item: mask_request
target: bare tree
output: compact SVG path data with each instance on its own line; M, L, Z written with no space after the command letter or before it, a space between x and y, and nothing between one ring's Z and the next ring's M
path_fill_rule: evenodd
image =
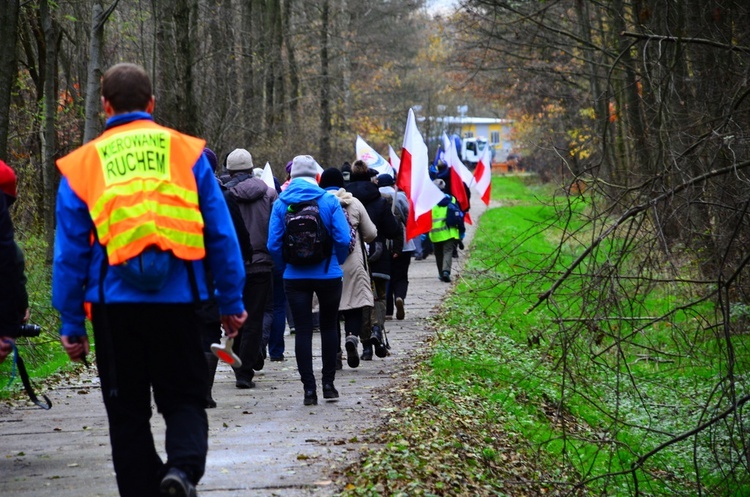
M539 294L531 310L544 309L551 321L544 331L550 356L560 358L555 362L556 410L564 413L567 400L575 397L599 414L608 436L592 443L604 454L610 454L610 443L631 429L646 433L655 441L647 446L617 445L631 457L632 467L596 474L590 466L581 469L579 487L625 481L637 495L648 481L668 485L655 456L685 443L693 453L692 469L681 477L694 493L722 494L747 485L750 463L745 410L748 372L746 341L737 336L745 326L750 287L746 244L750 239L750 140L748 136L747 68L750 64L750 34L739 28L750 16L746 2L701 0L653 4L624 0L606 3L571 0L554 2L478 0L464 2L458 21L471 65L463 75L485 91L502 86L501 96L517 103L518 115L540 123L539 148L528 152L550 165L558 163L568 186L581 180L589 189L583 198L565 196L558 205L560 244L546 260L548 269L528 268L540 274ZM645 397L651 379L634 370L633 361L645 360L711 372L714 383L674 392L675 410L684 421L679 432L660 422L664 415ZM603 380L610 395L605 400L585 385L594 376ZM558 266L571 244L576 252L560 274ZM671 303L666 310L657 308L653 301L668 294ZM653 330L662 326L676 330L660 341ZM563 441L583 440L587 436L564 430ZM630 417L622 408L626 404L634 406ZM565 451L566 460L575 465L575 457ZM650 422L633 423L633 415Z
M0 11L0 46L4 47L0 56L0 159L8 159L7 147L10 122L10 115L11 91L15 82L17 31L19 12L19 0L8 0L5 5Z
M102 60L104 26L107 20L118 4L120 0L115 0L105 12L102 7L101 2L95 2L92 11L92 19L87 82L86 89L85 124L83 142L85 143L95 138L101 131L99 115L101 107L100 100L102 69Z

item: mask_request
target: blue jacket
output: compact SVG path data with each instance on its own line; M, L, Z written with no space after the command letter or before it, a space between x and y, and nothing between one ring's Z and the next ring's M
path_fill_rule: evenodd
M334 279L343 277L343 272L340 266L345 261L349 254L348 250L350 239L350 228L339 202L338 198L319 187L301 178L295 178L280 195L277 201L273 205L269 228L268 242L267 246L276 266L284 269L283 279ZM311 265L298 265L286 264L283 259L282 252L283 238L285 226L284 221L288 206L295 203L312 200L317 198L321 219L333 238L333 255L330 262L326 261ZM330 264L326 273L326 264Z
M96 230L86 205L71 189L67 180L63 177L58 190L56 208L57 223L53 263L52 304L61 314L61 335L72 336L86 335L83 302L99 303L100 276L106 256L104 247L96 241L91 245L90 238ZM201 156L193 167L198 190L201 211L204 221L204 238L208 264L213 270L216 286L215 294L222 315L240 314L244 308L242 297L245 275L244 266L237 239L225 201L205 155ZM149 304L172 303L190 303L195 301L187 270L187 263L175 264L165 287L155 293L141 291L126 283L108 270L104 282L104 299L106 303L138 303ZM209 297L203 260L193 263L200 299L205 300ZM114 116L107 121L108 128L140 119L152 119L149 113L136 112Z

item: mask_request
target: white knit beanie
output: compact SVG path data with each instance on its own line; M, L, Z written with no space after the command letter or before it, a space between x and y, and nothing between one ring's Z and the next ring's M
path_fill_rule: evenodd
M294 157L291 170L291 178L293 179L299 177L316 178L318 174L317 162L309 155L301 155Z
M229 171L237 171L252 170L253 168L252 156L247 150L238 148L231 152L226 159L226 169Z

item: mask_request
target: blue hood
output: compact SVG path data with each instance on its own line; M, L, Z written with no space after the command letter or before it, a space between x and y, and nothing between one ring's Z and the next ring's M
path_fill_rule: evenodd
M281 200L287 204L292 204L317 199L326 194L326 191L302 178L296 178L291 181L289 185L279 196L279 200Z

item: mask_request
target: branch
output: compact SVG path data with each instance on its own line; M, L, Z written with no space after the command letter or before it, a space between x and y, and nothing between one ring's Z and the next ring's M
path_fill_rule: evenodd
M551 296L555 291L572 273L592 252L603 241L621 225L627 220L652 207L658 203L669 198L693 185L706 181L711 178L729 173L746 168L750 165L750 161L746 161L723 168L711 170L679 185L666 192L643 203L630 208L623 214L609 227L590 244L584 251L553 284L550 289L538 296L538 300L524 313L528 314Z
M729 45L708 39L698 38L691 38L656 35L651 35L624 31L620 35L640 39L661 41L689 43L695 44L706 45L718 48L726 49L732 51L738 51L748 53L750 53L750 47L735 45Z
M642 467L646 460L667 447L692 436L704 430L717 422L722 420L735 411L745 403L750 401L750 395L746 395L740 399L733 405L723 412L711 419L691 430L669 440L661 444L639 458L631 467L631 472L635 472L638 468Z

